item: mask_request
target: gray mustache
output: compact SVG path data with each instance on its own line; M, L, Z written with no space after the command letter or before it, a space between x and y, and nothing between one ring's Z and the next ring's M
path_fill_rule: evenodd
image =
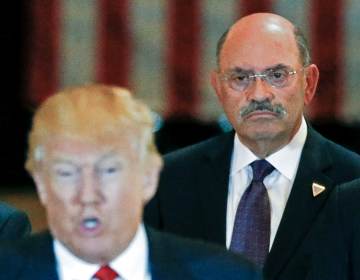
M275 114L280 118L284 117L287 113L284 107L280 104L271 104L271 102L267 100L263 101L251 101L251 103L247 106L240 109L240 116L243 118L252 113L258 111L267 111Z

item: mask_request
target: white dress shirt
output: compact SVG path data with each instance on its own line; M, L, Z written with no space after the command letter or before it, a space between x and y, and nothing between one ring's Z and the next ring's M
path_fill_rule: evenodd
M148 259L148 242L145 230L143 225L140 225L136 234L126 250L109 264L108 265L114 270L125 280L151 280L151 276ZM57 266L57 270L60 280L91 280L100 267L100 265L92 264L86 262L73 255L62 243L57 240L54 240L54 249Z
M274 166L275 170L264 179L264 184L267 190L269 196L271 213L270 244L269 251L273 243L281 219L291 190L295 179L302 151L307 135L307 125L303 117L300 128L293 138L288 144L278 151L265 158L270 163ZM242 196L252 179L252 169L250 164L259 158L254 154L244 145L240 141L235 133L234 146L231 162L227 205L226 228L226 245L229 249L237 207Z

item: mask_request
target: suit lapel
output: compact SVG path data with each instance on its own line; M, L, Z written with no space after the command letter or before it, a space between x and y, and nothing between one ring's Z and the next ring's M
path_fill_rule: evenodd
M230 166L233 147L234 131L223 135L215 139L208 148L203 155L202 170L203 168L201 175L205 177L203 182L197 186L200 205L200 215L204 229L204 236L206 240L217 243L224 246L226 243L226 211Z
M276 277L286 265L289 260L295 253L296 249L300 244L312 226L325 203L334 184L330 178L326 176L324 171L332 165L331 157L325 149L320 136L309 127L308 136L303 150L297 174L284 212L275 239L264 268L265 275L272 279L276 279ZM312 185L314 182L326 187L325 191L315 197L313 196Z

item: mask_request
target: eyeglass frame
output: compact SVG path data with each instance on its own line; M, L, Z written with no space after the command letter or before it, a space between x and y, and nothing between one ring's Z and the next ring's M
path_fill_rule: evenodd
M297 70L296 69L292 70L289 69L293 69L287 65L279 64L272 67L270 67L259 73L253 72L250 70L246 70L246 72L250 73L254 73L252 74L245 74L249 77L246 77L250 80L245 88L241 90L235 88L228 83L228 86L232 89L239 92L245 92L256 80L256 78L260 78L263 82L265 80L267 84L274 88L283 88L289 85L287 80L284 85L280 86L275 85L270 82L267 78L268 78L271 71L275 71L279 69L283 69L287 71L287 73L288 77L293 76L298 73L302 71L310 65L306 65ZM223 72L218 71L221 80L229 82L232 74L233 75L237 73L236 72L240 73L240 72L245 70L238 67L236 67L235 70L231 70L232 72L225 73Z

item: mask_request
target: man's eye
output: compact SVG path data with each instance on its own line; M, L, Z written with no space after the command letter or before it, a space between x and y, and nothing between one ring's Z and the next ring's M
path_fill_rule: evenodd
M56 170L56 175L63 178L68 178L73 176L77 173L75 171L71 170L63 170L60 169Z
M112 174L118 172L118 168L116 167L110 167L106 168L102 171L108 174Z
M271 71L269 74L269 76L272 78L270 79L277 80L282 80L287 78L287 71L284 69L279 69L277 70Z
M232 79L233 80L237 82L241 82L248 81L249 77L249 75L245 74L237 74L233 76Z
M110 176L108 175L113 175L117 174L121 170L120 166L116 165L112 166L110 166L99 168L99 171L101 175Z

